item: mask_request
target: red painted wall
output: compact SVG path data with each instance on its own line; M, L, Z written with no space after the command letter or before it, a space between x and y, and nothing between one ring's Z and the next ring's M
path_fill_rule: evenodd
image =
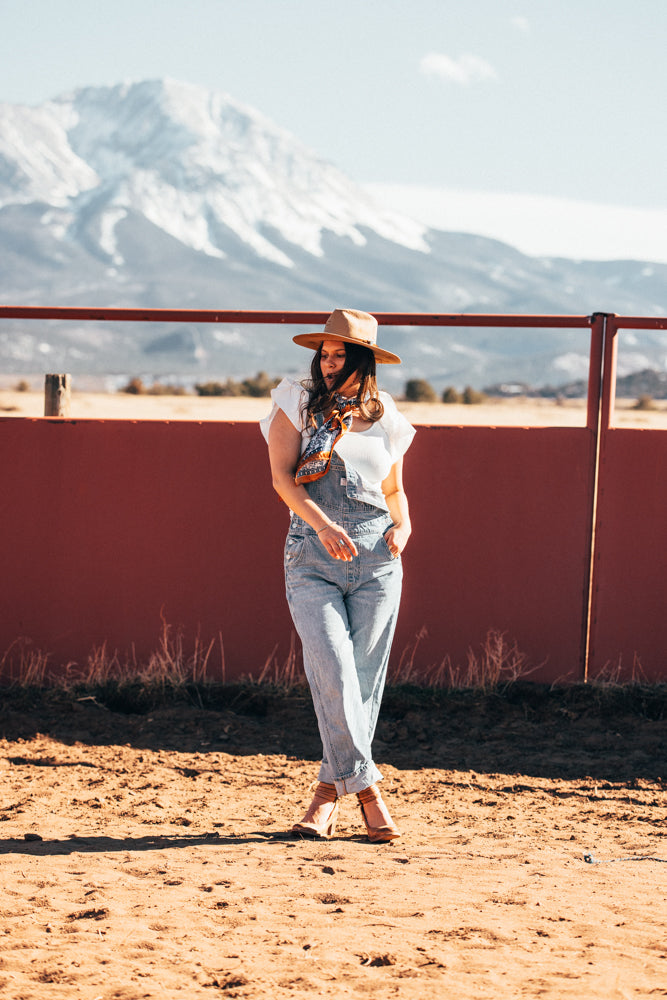
M600 482L596 536L596 551L591 623L590 675L592 679L599 675L622 679L667 680L667 532L665 510L667 494L667 433L660 430L623 429L611 428L602 432Z
M222 634L227 665L232 675L259 670L285 627L283 603L277 587L281 557L280 535L286 512L272 496L263 441L256 425L188 422L71 421L53 420L3 420L0 425L0 459L5 474L0 509L3 538L3 566L1 586L2 627L0 651L18 636L26 636L60 662L84 661L91 649L106 641L110 650L129 651L134 644L139 659L157 648L162 614L171 626L184 629L188 648L199 629L203 642ZM221 669L219 650L211 663L214 672Z
M281 662L288 656L292 627L284 596L281 556L288 511L272 491L265 444L255 424L4 418L0 422L2 572L0 578L0 655L21 636L50 654L54 668L72 661L84 664L90 651L105 642L108 650L144 658L158 646L162 615L173 628L183 628L186 649L190 649L198 632L204 644L222 634L227 678L260 672L272 654ZM489 629L501 630L539 669L531 676L538 681L581 678L583 621L588 562L593 432L585 428L421 427L406 458L405 474L415 530L405 556L405 591L394 650L394 665L409 652L420 629L429 632L416 647L414 665L423 672L449 656L453 665L465 664L469 648L478 653ZM223 662L217 645L208 666L219 677Z
M414 530L405 558L406 581L396 646L397 652L409 642L420 627L425 626L429 636L418 645L418 664L425 666L440 662L447 653L455 664L465 663L470 646L477 655L490 628L504 632L509 643L514 641L537 670L530 676L536 680L580 679L583 675L582 640L590 539L591 473L594 436L587 428L420 427L405 462Z

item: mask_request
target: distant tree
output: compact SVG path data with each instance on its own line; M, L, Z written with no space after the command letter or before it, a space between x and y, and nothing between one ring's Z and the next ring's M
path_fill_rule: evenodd
M442 402L446 404L457 404L462 402L462 396L456 388L451 386L446 388L445 388L442 394Z
M141 378L137 377L132 377L124 387L119 390L124 393L138 395L146 392L146 388Z
M641 394L632 408L635 410L648 411L657 409L653 396L649 394Z
M246 379L242 382L243 394L254 397L265 397L270 395L272 389L276 387L281 379L271 379L265 371L260 371L255 377Z
M405 389L405 400L413 402L421 402L432 403L437 401L437 394L429 382L423 379L411 379L406 382Z
M271 391L280 382L280 378L270 378L265 371L261 371L254 377L238 382L231 378L227 378L224 383L213 381L195 385L195 392L201 396L239 396L262 397L269 396Z
M241 384L229 378L223 383L216 381L210 381L206 383L198 384L194 386L195 392L200 396L239 396L243 394Z
M136 395L144 394L157 395L185 395L187 390L182 386L155 382L148 388L140 377L132 377L126 385L119 390L121 392Z
M150 395L160 395L181 396L186 394L186 389L182 386L157 382L156 382L147 390Z
M30 384L26 379L21 379L15 386L15 391L21 393L30 391Z
M483 403L485 401L486 397L484 393L474 389L470 386L466 386L463 392L463 403L467 405L475 405Z

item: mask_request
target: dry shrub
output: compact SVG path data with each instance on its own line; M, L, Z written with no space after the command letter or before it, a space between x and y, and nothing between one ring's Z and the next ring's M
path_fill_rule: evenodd
M19 685L25 687L44 687L48 685L51 679L48 670L50 654L34 647L32 640L26 637L21 637L13 642L0 659L0 682Z
M52 654L36 648L31 640L25 637L15 640L0 658L0 684L27 689L58 688L67 691L104 688L110 685L136 692L128 698L174 693L213 684L227 684L224 646L221 633L206 644L198 634L187 649L183 631L172 626L163 617L156 649L144 660L138 660L134 646L129 654L121 655L104 643L92 650L84 664L69 662L56 671L52 663ZM488 693L507 691L515 682L528 678L542 664L531 666L515 640L508 641L504 632L490 628L478 650L468 647L465 664L454 664L448 653L439 663L424 665L416 663L419 646L429 633L423 626L402 653L397 666L390 669L388 684L393 687L408 686L425 689L466 690ZM285 691L303 689L307 684L296 633L292 631L289 651L282 662L277 658L277 644L256 677L247 674L240 678L241 685L273 687ZM588 680L588 685L602 692L647 687L647 681L639 659L635 653L629 672L620 659L607 663ZM209 668L216 643L220 646L220 672L215 678Z
M454 665L448 653L439 664L430 665L425 668L414 666L419 643L429 634L423 626L416 635L412 644L403 651L398 666L391 674L390 681L391 685L412 685L431 688L466 689L488 692L505 688L534 672L538 668L528 666L527 656L519 650L516 640L510 643L506 640L506 634L496 629L489 629L478 653L469 647L465 664Z
M196 394L202 397L219 396L226 397L243 395L241 384L230 378L223 383L216 381L211 381L204 383L199 383L194 386Z
M89 686L103 685L111 680L136 683L148 687L165 687L178 688L188 683L199 684L205 682L210 655L215 644L213 639L206 646L197 633L191 652L186 652L183 632L170 626L163 617L157 648L149 656L145 662L138 661L134 648L131 656L121 660L117 651L109 653L105 643L93 650L80 677L70 676L70 680ZM224 649L220 638L223 680L224 676Z
M304 686L307 682L301 658L298 651L296 633L292 630L288 655L282 664L276 658L277 644L273 649L257 679L256 684L267 684L286 689L291 689Z
M633 655L633 660L628 679L622 680L620 679L629 672L624 667L621 656L614 662L609 661L603 665L597 673L589 678L589 682L600 687L613 687L631 685L642 685L647 683L645 674L636 651Z
M538 667L529 667L526 654L520 651L516 639L510 643L506 641L505 633L490 628L478 655L469 647L466 666L453 668L450 662L443 669L443 674L446 679L445 686L453 688L471 688L487 692L508 686L534 672Z
M434 403L437 402L437 395L431 384L426 380L421 378L417 378L406 381L404 394L407 401L414 402Z
M270 378L265 371L261 371L253 378L247 378L241 383L242 387L242 394L253 397L266 397L270 396L271 390L277 386L280 382L280 378Z
M211 381L194 385L195 391L199 396L232 396L269 397L272 389L279 384L281 378L270 378L265 371L259 371L256 376L247 378L240 382L228 377L225 382Z
M462 398L462 402L467 405L478 405L483 403L488 399L485 393L474 389L470 386L466 386L463 392Z
M428 634L427 627L423 626L416 634L412 644L405 648L402 653L397 667L389 672L388 683L396 686L410 684L429 686L435 686L432 682L431 668L423 669L415 667L415 658L419 644Z
M119 392L134 395L140 395L146 393L146 388L141 378L137 377L132 377L124 387L119 390Z
M462 395L455 387L449 386L444 389L442 395L442 402L446 404L460 404L462 401Z
M147 391L149 395L162 396L183 396L187 394L185 386L168 383L155 382Z
M209 680L208 665L216 640L212 639L207 645L197 633L191 649L187 651L183 630L175 629L162 617L162 625L157 647L145 661L138 660L133 647L131 653L123 656L116 650L111 651L105 642L94 648L83 665L70 661L57 673L48 670L51 654L33 648L30 639L21 639L12 644L0 660L0 681L25 688L57 686L66 689L77 687L100 687L112 682L123 685L131 683L146 688L178 688L188 684L203 684ZM221 682L225 682L224 646L220 634Z
M169 383L154 382L149 388L140 377L133 377L128 382L119 392L132 395L143 395L145 394L157 396L181 396L187 394L186 388L181 385L177 385Z

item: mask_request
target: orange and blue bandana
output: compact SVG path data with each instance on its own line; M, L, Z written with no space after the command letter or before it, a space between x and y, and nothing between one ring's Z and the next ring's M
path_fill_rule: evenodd
M353 419L352 410L357 404L356 398L349 398L335 394L336 406L329 417L315 432L308 444L297 466L295 477L296 484L304 484L318 479L324 476L328 471L335 444L343 434L349 430Z

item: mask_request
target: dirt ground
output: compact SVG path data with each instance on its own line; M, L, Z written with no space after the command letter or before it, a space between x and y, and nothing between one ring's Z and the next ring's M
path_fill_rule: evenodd
M527 684L500 695L387 691L376 744L386 799L403 835L392 844L373 846L365 838L355 798L345 798L336 839L313 842L288 835L310 798L319 747L309 694L231 688L178 703L131 705L103 695L33 695L6 690L0 703L0 850L3 856L0 922L0 994L14 1000L254 997L501 998L631 998L667 996L667 692L663 687L632 693L578 688L557 692Z

